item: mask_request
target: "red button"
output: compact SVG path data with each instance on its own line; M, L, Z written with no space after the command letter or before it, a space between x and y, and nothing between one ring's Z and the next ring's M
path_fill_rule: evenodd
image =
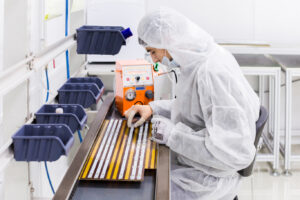
M127 78L125 79L128 81L131 79Z
M146 77L146 80L149 80L149 77Z

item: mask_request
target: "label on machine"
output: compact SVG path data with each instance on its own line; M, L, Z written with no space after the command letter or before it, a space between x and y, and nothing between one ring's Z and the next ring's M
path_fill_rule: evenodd
M153 83L152 70L151 65L138 65L136 66L124 66L122 69L123 83L123 87L128 87L144 85L153 85Z

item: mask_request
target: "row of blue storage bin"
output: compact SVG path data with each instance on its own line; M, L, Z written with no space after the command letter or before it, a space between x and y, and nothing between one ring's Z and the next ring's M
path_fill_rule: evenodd
M70 78L58 91L59 103L64 104L79 104L83 106L85 108L87 108L98 102L104 92L104 87L102 82L99 78L93 77L88 77L86 78Z
M67 155L72 146L74 142L73 134L68 126L64 124L29 124L24 126L13 136L14 150L14 157L16 161L54 161L58 159L62 155Z
M14 145L14 156L17 161L55 161L62 155L67 155L74 142L73 133L77 130L82 129L87 120L87 116L84 110L83 106L87 106L96 103L103 93L104 89L102 81L97 78L86 77L84 78L71 78L65 83L59 91L59 100L67 104L48 104L42 106L35 114L37 124L31 124L25 125L14 134L12 138ZM57 113L58 109L63 113ZM73 102L78 104L69 104ZM93 87L93 91L89 89ZM94 95L87 95L91 93Z

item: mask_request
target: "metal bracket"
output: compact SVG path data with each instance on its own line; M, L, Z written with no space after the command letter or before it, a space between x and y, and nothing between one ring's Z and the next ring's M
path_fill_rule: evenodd
M33 52L31 52L25 56L27 57L25 58L33 57L32 59L27 62L28 66L28 70L33 70L33 62L34 58L33 56Z

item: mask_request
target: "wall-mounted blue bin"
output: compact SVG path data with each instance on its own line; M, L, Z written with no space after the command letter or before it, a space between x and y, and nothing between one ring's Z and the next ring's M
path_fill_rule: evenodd
M83 106L85 108L87 108L97 103L102 95L104 90L99 90L98 86L94 83L65 83L58 91L58 100L60 104L79 104Z
M65 124L69 126L73 134L76 130L81 130L86 122L87 120L87 116L85 112L83 107L81 105L77 104L72 105L72 104L48 104L44 105L35 113L36 119L37 124ZM63 111L63 113L56 113L56 108L61 108Z
M126 37L131 34L126 33L125 31L123 36L122 30L123 32L125 28L118 26L86 26L86 25L77 29L77 53L80 54L94 54L109 55L113 55L118 54L120 50L122 45L126 45Z
M37 124L29 124L25 125L20 129L12 136L14 148L14 157L16 161L54 161L58 159L62 155L67 155L74 142L73 134L68 126L63 124L58 125L58 124L45 125Z
M99 78L95 77L75 77L68 79L69 80L65 83L95 83L98 87L100 91L105 88L104 87L104 86L102 82ZM100 93L102 93L101 91Z

